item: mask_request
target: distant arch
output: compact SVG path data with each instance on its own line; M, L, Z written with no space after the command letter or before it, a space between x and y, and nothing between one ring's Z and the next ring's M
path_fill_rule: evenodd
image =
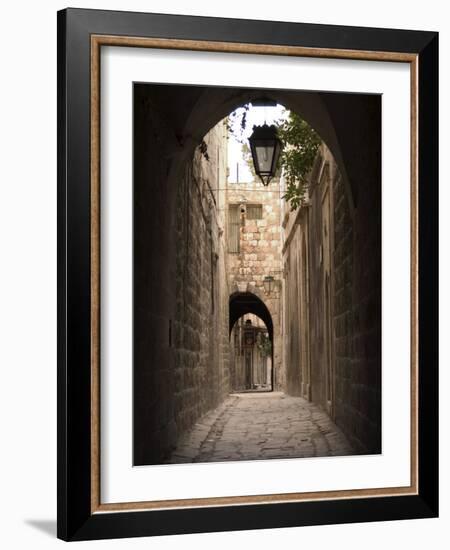
M266 325L270 340L273 342L273 324L272 317L269 310L263 301L255 294L251 292L241 292L237 291L230 295L229 304L229 333L231 336L231 332L237 320L247 313L253 314L260 318Z

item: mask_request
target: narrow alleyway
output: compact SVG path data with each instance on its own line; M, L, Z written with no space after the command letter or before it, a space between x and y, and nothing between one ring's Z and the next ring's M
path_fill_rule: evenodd
M344 434L320 408L300 397L292 397L279 392L269 393L248 393L232 394L216 409L203 416L189 433L181 439L178 446L166 462L171 463L206 462L237 460L349 455L355 453Z
M133 404L133 466L169 463L230 461L381 453L382 388L381 319L381 98L375 94L352 96L321 92L138 83L133 88Z

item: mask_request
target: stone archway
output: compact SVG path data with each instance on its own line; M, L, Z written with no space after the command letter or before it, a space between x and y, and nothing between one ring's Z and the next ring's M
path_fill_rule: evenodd
M268 308L261 298L251 292L246 291L244 292L235 292L230 296L229 305L229 328L230 334L234 325L238 319L247 313L251 313L257 316L265 323L269 333L270 338L273 339L273 324L272 317Z
M237 291L231 294L229 300L229 325L230 341L234 328L236 331L238 321L243 318L246 314L253 314L265 324L270 342L270 355L268 359L268 376L264 375L265 379L264 385L269 389L273 391L275 385L274 352L275 343L279 344L278 340L275 336L274 331L274 324L272 316L267 306L260 296L253 292L245 291ZM236 355L229 359L233 364L233 368L236 369ZM232 341L231 344L234 355L236 352L236 347ZM259 290L255 289L258 294L260 294ZM249 389L249 383L246 388ZM231 389L237 389L236 387Z
M352 209L358 201L360 183L369 177L374 183L378 181L380 176L378 155L373 153L379 149L381 137L375 120L379 107L379 98L373 95L373 101L369 102L364 94L341 94L295 90L209 87L199 86L195 87L179 86L183 95L182 107L178 109L176 114L170 113L170 117L164 116L164 120L173 120L175 115L175 124L177 146L171 155L171 170L168 179L175 182L182 172L179 171L186 161L190 161L195 150L209 130L238 107L262 97L273 100L298 114L316 130L331 152L338 166ZM161 97L173 93L170 86L160 85ZM355 157L355 151L360 152Z

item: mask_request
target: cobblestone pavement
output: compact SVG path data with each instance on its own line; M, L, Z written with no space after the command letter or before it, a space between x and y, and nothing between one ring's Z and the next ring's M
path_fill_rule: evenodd
M320 408L302 398L288 396L280 392L270 393L250 393L232 394L216 409L203 416L194 427L179 443L166 463L207 462L238 460L348 455L354 452L344 434Z

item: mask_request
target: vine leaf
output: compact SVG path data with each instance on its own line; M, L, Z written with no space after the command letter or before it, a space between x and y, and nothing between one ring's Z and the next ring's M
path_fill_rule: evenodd
M308 176L313 166L319 147L322 142L320 137L310 125L294 112L288 112L288 117L276 123L279 138L283 143L283 150L279 160L286 182L286 190L283 198L290 203L291 210L295 210L304 203L307 188Z

